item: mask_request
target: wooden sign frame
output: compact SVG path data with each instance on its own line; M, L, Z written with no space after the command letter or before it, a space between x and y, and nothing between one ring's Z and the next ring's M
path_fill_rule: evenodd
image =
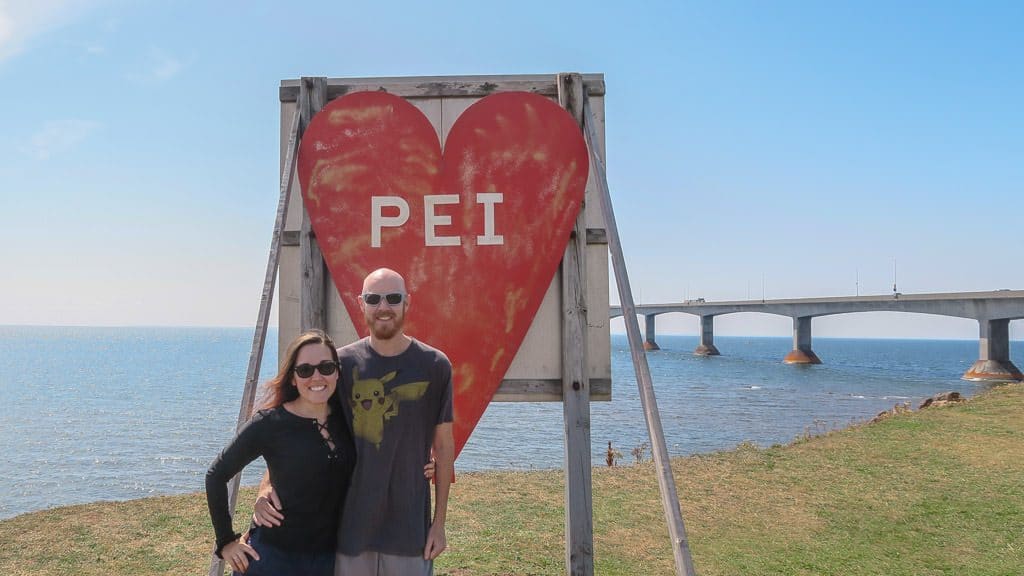
M575 118L585 136L591 158L590 175L583 204L558 271L518 353L492 401L563 401L565 442L566 574L590 576L594 573L591 478L590 400L611 400L608 275L608 258L610 250L650 439L677 569L680 576L694 576L693 567L638 325L607 184L604 155L603 74L560 74L556 75L380 78L360 79L305 78L281 82L282 144L280 197L237 426L242 427L252 412L276 280L280 277L279 351L304 329L325 328L341 345L359 338L331 282L299 195L290 192L298 187L295 165L299 142L313 115L331 99L355 91L384 90L405 98L421 109L438 131L441 142L459 114L479 98L501 91L526 91L552 97ZM229 506L234 514L240 474L229 485ZM213 555L209 576L223 575L224 561ZM559 335L552 343L549 334Z
M333 98L357 91L382 90L404 98L423 112L433 125L443 146L450 129L463 111L482 97L502 91L523 91L535 93L557 100L559 96L557 77L553 75L525 75L519 76L415 77L352 79L316 78L283 81L280 88L281 110L282 172L287 155L288 127L286 120L305 103L310 113L301 113L303 130L312 115ZM355 341L359 336L324 266L319 264L319 253L299 194L292 194L282 240L279 282L279 349L283 350L291 340L305 329L315 327L324 328L340 346ZM559 272L552 280L535 318L492 401L562 401L561 276ZM587 375L591 384L590 392L592 400L611 400L610 340L608 313L609 296L608 255L604 223L595 181L592 176L588 182L581 226L588 241L581 254L588 276L585 280L587 292L582 296L588 307L588 324L584 332L586 348L591 352ZM600 73L580 76L589 89L597 115L603 117L604 80ZM297 175L293 175L293 190L299 190ZM429 306L429 302L420 301L419 306ZM415 297L415 286L409 286Z

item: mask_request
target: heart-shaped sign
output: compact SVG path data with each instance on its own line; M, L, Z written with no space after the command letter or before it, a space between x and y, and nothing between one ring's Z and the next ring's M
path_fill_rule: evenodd
M563 254L582 201L588 173L588 154L579 127L568 113L546 97L522 92L500 93L483 98L465 110L452 127L442 152L436 129L416 107L399 97L383 92L356 92L334 100L313 118L303 136L297 161L303 197L318 242L341 298L360 335L368 335L357 300L365 275L383 266L404 275L411 297L405 332L447 353L453 365L456 452L461 450L506 373L538 309Z

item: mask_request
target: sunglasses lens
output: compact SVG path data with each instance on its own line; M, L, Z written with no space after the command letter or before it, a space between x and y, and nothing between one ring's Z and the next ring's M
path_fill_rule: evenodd
M365 303L371 306L376 306L380 304L383 299L390 305L394 306L402 303L405 295L402 293L389 293L384 295L373 293L366 293L361 295L362 298Z
M297 375L302 378L308 378L312 376L316 370L325 376L329 376L333 374L337 371L338 367L334 362L328 361L324 361L315 366L308 364L302 364L295 366L294 370Z

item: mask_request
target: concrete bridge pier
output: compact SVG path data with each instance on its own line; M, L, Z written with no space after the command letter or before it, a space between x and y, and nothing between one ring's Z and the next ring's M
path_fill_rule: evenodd
M694 351L694 355L703 356L716 356L721 354L715 346L713 342L713 325L714 315L703 315L699 317L701 326L700 337L700 343Z
M979 319L979 326L979 358L963 376L963 379L974 381L994 381L999 382L1024 380L1024 376L1018 368L1010 361L1009 342L1009 319L999 319L995 320Z
M786 355L784 359L784 363L789 364L822 364L821 360L813 351L811 347L811 326L812 316L804 316L802 317L793 317L793 335L794 346L793 350Z
M651 314L649 315L645 315L645 332L644 349L648 351L661 350L655 340L656 333L655 322L656 315Z

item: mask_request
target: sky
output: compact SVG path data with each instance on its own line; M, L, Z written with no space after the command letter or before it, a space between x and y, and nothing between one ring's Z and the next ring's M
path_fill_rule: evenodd
M512 2L223 2L152 0L0 0L0 262L0 324L250 326L255 323L278 196L279 81L304 76L355 77L583 72L605 74L608 177L633 294L642 303L891 293L895 274L900 293L1024 289L1024 111L1024 2ZM818 318L815 336L977 338L976 321L890 312ZM716 319L716 334L790 336L790 318L742 313ZM659 316L659 332L695 334L699 324L693 315ZM1024 339L1023 321L1014 321L1010 336Z

